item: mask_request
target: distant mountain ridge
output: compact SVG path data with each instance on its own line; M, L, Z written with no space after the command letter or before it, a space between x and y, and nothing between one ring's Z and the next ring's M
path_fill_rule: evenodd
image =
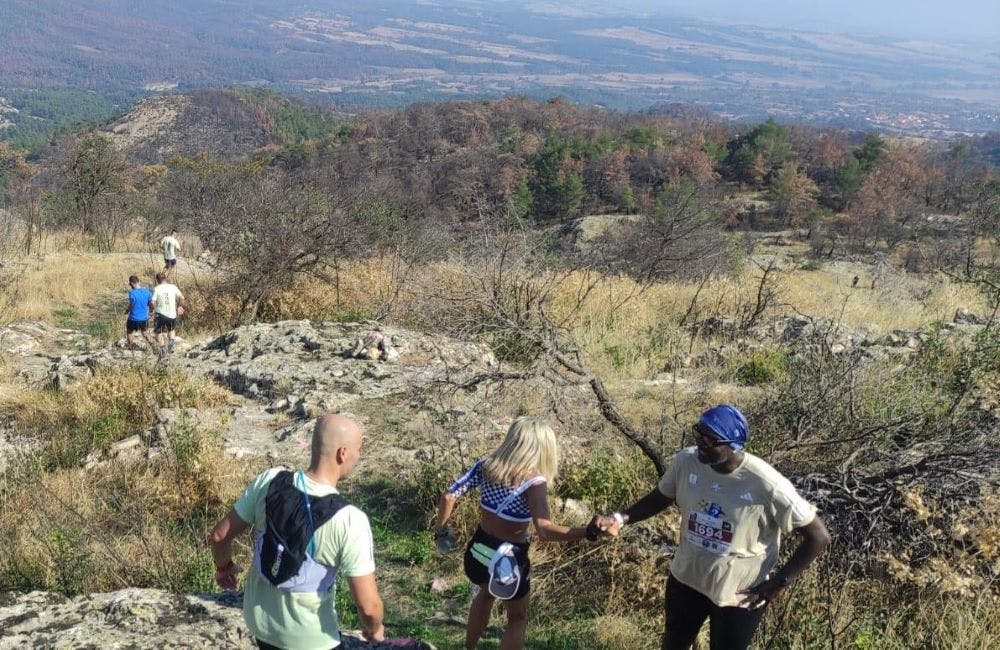
M109 125L105 129L115 142L116 146L130 158L147 163L161 163L175 156L192 156L203 151L217 158L239 157L251 153L269 142L269 136L260 120L254 114L253 107L230 91L200 91L187 94L172 94L151 98L136 105L129 113Z
M399 0L284 2L269 0L176 0L169 7L123 0L7 0L0 27L5 56L0 58L0 97L7 88L74 88L121 94L227 85L265 86L288 92L307 93L342 105L393 106L414 101L524 93L541 97L561 94L572 100L620 109L641 109L659 102L698 103L728 118L755 119L768 115L825 125L881 129L919 135L1000 130L1000 52L981 47L912 41L891 41L807 32L796 32L656 17L599 16L552 5L519 0L492 4L468 1L445 6Z
M332 134L346 122L347 115L288 98L267 90L222 88L156 95L139 102L125 115L104 125L100 129L112 139L119 150L132 161L145 164L161 164L176 156L191 157L204 153L216 159L228 160L245 158L269 147L275 149L313 139L320 139Z

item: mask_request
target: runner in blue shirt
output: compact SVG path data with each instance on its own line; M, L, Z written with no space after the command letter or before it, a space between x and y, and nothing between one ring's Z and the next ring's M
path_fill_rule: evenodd
M134 333L140 332L152 348L156 343L148 329L149 311L149 306L152 299L152 290L140 284L139 279L136 275L130 275L129 280L130 289L128 293L128 299L129 305L127 310L126 333L126 338L130 349L135 349Z

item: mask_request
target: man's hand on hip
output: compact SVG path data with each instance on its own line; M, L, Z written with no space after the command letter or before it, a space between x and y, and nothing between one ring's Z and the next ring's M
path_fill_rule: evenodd
M736 592L739 594L745 594L746 598L741 601L740 605L752 609L759 609L780 598L790 583L787 578L775 576L754 587Z

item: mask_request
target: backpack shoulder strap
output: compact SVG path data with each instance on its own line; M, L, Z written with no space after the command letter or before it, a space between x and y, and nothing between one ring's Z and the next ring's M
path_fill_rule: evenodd
M270 496L293 487L294 472L286 469L283 469L274 476L267 486L267 495Z
M336 493L320 497L309 496L311 502L314 520L314 526L317 530L324 523L328 521L342 509L350 504L341 494Z

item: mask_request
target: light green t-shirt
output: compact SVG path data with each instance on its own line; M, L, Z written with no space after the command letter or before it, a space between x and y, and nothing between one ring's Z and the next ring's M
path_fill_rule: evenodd
M162 283L155 286L153 290L153 300L155 308L155 312L169 318L173 319L177 318L177 311L178 299L182 296L181 292L177 286L170 283Z
M162 238L161 243L165 260L172 260L176 259L176 254L180 247L180 245L177 239L169 235Z
M335 608L335 586L326 594L304 593L288 593L280 591L251 567L246 580L244 599L244 618L251 633L256 639L279 647L306 650L325 650L339 645L340 638L338 617ZM339 576L358 577L372 574L375 570L371 529L366 515L356 507L348 505L337 512L334 516L315 531L315 560L325 565L337 568ZM257 476L234 505L236 514L259 531L265 528L265 500L269 483L284 468L272 468ZM335 487L314 481L304 475L307 494L321 496L337 493Z
M703 594L722 607L739 605L746 596L736 593L763 582L777 563L781 536L812 522L816 515L816 509L798 494L791 482L763 460L745 451L741 465L732 473L722 474L698 460L695 446L676 453L659 484L660 492L675 501L681 513L680 531L677 550L669 572L681 582Z

